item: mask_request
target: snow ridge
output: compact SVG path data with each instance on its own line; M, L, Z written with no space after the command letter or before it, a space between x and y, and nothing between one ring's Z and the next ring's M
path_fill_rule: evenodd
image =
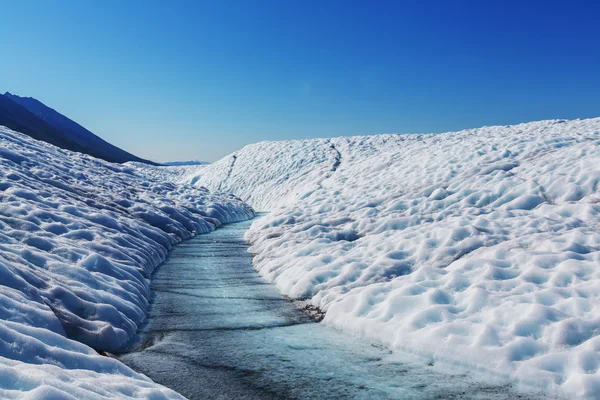
M272 211L254 223L248 234L257 270L289 297L308 300L326 312L325 323L438 361L491 371L503 379L561 392L581 398L600 398L600 118L573 121L555 120L426 135L387 135L258 143L237 151L237 166L226 180L230 157L180 177L181 181L214 188L222 182L222 190L234 193L257 209Z
M255 215L252 208L234 196L209 192L206 188L172 184L157 180L127 165L112 164L89 156L64 150L0 126L0 377L0 398L79 398L94 399L119 398L181 398L177 394L132 371L116 360L98 355L95 350L115 352L124 348L145 319L149 304L150 278L153 270L164 258L173 245L196 234L210 232L224 223L245 220Z

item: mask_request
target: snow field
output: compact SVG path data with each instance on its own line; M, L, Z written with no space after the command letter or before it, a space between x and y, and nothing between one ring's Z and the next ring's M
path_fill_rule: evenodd
M0 398L181 398L177 394L132 371L116 360L101 356L92 349L114 352L124 348L145 318L149 303L150 278L153 270L164 258L173 245L196 234L210 232L223 223L249 219L255 214L251 208L234 196L209 193L206 189L157 181L132 167L109 163L82 154L66 151L0 126Z
M508 126L490 127L436 135L387 135L253 144L211 165L184 175L182 181L234 193L257 209L272 212L255 222L247 235L257 270L289 297L307 299L327 312L324 323L436 360L493 372L507 379L581 398L600 398L600 192L600 119L567 121L555 120Z

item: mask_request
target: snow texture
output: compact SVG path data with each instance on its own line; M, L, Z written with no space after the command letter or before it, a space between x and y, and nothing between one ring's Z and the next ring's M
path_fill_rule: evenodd
M166 183L147 176L132 167L109 163L89 156L64 150L0 126L0 398L48 399L53 398L91 399L112 398L181 398L178 394L155 383L111 358L99 355L95 350L113 352L124 348L145 319L149 304L150 279L154 268L162 262L173 245L196 234L210 232L223 223L244 220L254 216L253 210L235 196L209 193L205 188Z
M272 212L254 223L247 235L257 270L289 297L307 300L326 311L325 323L382 342L393 348L412 351L436 361L492 372L505 379L581 398L600 398L600 119L566 121L556 120L427 135L390 135L257 143L177 179L235 194L255 208Z

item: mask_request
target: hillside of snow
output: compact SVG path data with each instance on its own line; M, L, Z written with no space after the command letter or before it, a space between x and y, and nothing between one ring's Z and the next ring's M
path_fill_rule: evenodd
M178 394L153 382L114 359L99 355L96 350L114 352L124 348L145 319L150 299L150 280L153 270L164 258L173 245L196 234L210 232L223 223L245 220L254 216L254 210L232 195L210 193L207 189L161 182L130 167L110 163L85 155L64 150L0 126L0 398L59 398L84 399L141 398L182 398Z
M248 234L258 272L290 297L307 300L326 311L325 323L381 342L393 348L411 351L437 361L491 372L505 379L583 398L600 398L600 119L568 121L544 121L512 126L489 127L452 133L425 135L391 135L258 143L250 145L210 165L177 177L182 181L237 195L256 209L271 212L255 222Z

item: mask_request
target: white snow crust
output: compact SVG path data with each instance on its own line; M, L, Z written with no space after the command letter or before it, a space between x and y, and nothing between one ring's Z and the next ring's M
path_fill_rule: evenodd
M162 182L131 167L110 163L81 154L61 149L0 126L0 398L52 399L181 398L178 394L133 371L115 359L102 356L93 349L114 352L124 348L145 318L149 303L150 278L154 268L162 262L173 245L193 235L212 231L223 223L248 219L254 215L253 209L233 195L209 193L205 188Z
M178 179L214 190L234 193L255 208L271 212L255 222L247 235L257 270L289 297L309 300L326 312L325 323L431 359L490 372L507 379L580 398L600 398L600 118L574 121L555 120L426 135L389 135L257 143Z

